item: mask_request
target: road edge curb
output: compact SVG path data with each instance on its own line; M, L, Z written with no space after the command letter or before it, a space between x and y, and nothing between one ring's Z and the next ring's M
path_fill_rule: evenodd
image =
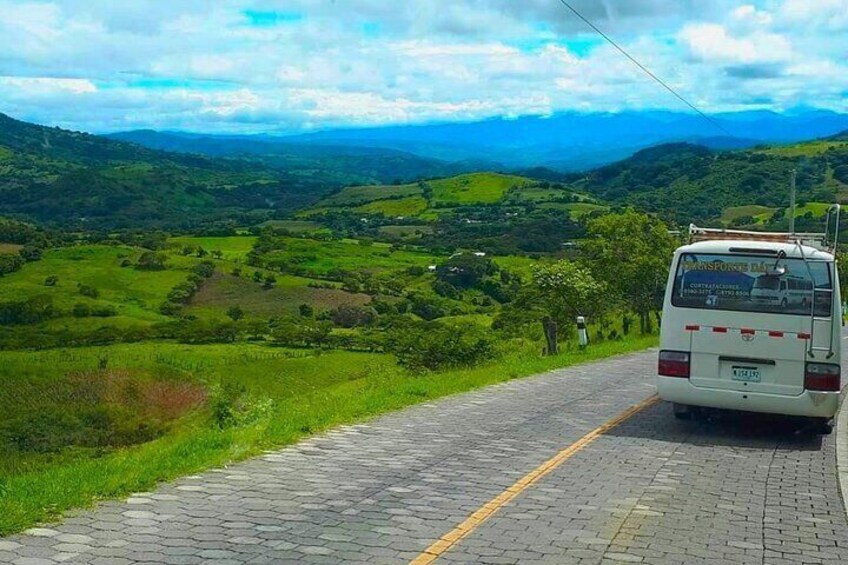
M843 509L848 517L848 500L845 499L848 494L848 415L843 402L837 415L835 429L837 478L838 486L843 505Z

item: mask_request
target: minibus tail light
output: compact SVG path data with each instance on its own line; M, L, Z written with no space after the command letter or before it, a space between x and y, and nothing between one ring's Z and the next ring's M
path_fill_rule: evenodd
M658 363L658 375L663 376L685 378L689 378L690 374L690 354L687 352L663 350L659 352Z
M821 363L807 363L805 367L805 372L804 389L814 391L821 391L838 392L841 388L840 365Z

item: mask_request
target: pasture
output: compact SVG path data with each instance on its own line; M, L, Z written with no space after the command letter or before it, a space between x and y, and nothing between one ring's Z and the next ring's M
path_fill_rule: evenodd
M302 268L310 276L322 277L334 269L371 273L377 273L417 266L425 267L438 262L441 256L422 251L392 250L390 245L383 243L360 242L356 240L321 241L295 238L281 238L282 248L268 253L264 256L269 263L280 262Z
M173 237L168 239L168 244L178 251L186 246L191 247L201 247L208 252L215 250L222 252L224 258L230 260L242 260L253 247L257 238L254 236L244 235L242 236L206 237Z

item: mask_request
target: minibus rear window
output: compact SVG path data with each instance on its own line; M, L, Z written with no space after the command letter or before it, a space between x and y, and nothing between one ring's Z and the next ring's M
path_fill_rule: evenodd
M674 282L672 304L678 307L800 315L810 315L813 303L813 287L817 289L815 296L816 316L830 316L832 301L832 281L829 262L810 262L806 265L802 259L790 258L768 258L760 255L718 254L695 254L687 253L680 256Z

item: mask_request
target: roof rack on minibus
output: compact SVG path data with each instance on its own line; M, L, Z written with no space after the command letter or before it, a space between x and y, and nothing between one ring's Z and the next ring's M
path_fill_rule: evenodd
M701 241L720 240L741 240L796 244L806 245L813 248L835 254L837 245L840 210L840 204L833 204L826 213L826 220L825 231L821 233L814 232L810 233L770 232L713 228L705 228L690 224L689 231L689 239L690 243Z

